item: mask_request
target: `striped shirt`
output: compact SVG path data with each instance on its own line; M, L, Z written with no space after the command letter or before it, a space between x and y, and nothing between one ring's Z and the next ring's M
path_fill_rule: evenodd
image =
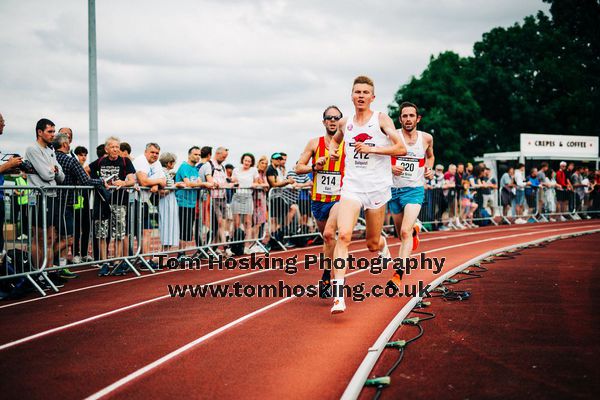
M319 142L313 158L313 165L321 157L327 157L324 167L322 171L315 171L315 176L313 180L312 194L311 197L313 201L326 202L334 202L339 200L339 195L326 194L317 192L320 190L326 192L324 193L338 191L341 187L344 173L345 159L344 151L345 146L343 140L339 147L339 158L335 161L329 159L329 150L325 143L325 136L319 137Z
M77 158L74 158L67 154L56 150L56 159L64 172L65 178L61 185L68 186L80 185L91 186L100 186L104 185L104 181L101 179L93 179L88 176L79 162ZM65 193L67 193L66 200L69 205L74 203L73 196L73 189L60 190L61 198L65 198Z

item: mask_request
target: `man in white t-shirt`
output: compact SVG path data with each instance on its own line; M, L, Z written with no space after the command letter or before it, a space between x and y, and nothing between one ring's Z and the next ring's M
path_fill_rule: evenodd
M213 239L218 243L226 243L227 230L226 228L227 206L226 193L225 188L232 187L232 184L228 183L224 163L228 155L228 149L222 147L218 147L215 152L213 159L208 161L200 168L199 173L201 179L213 184L215 188L211 190L212 207L214 211L216 225L211 221L212 231L218 230L218 239L213 235ZM223 246L223 253L225 250L225 246Z
M166 178L162 166L158 160L160 152L160 146L155 143L147 143L143 156L136 157L133 162L136 173L137 181L141 187L145 187L150 189L142 189L140 196L141 200L142 222L144 231L143 234L142 251L144 255L150 253L150 242L152 225L149 212L151 203L151 199L155 197L160 189L166 187ZM152 269L157 269L158 265L150 254L148 263Z

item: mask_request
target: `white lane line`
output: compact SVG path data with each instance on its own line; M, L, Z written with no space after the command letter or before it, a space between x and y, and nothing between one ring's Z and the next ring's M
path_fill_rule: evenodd
M172 297L168 294L139 302L89 317L53 328L0 345L0 351L58 332L119 313ZM529 232L485 239L442 247L435 249L428 250L429 253L486 242L488 241L514 237L531 235L550 231L554 232L562 230L568 230L574 228L564 228L541 231ZM272 269L267 269L263 270L259 270L207 283L203 285L214 285L270 271L275 271ZM368 249L364 248L359 250L354 250L350 253L365 251ZM360 272L366 271L362 270L347 274L348 276ZM299 265L304 264L304 260L296 264ZM421 254L417 252L414 256Z
M165 363L188 350L220 333L225 331L244 321L292 299L292 297L284 298L237 319L217 329L206 334L147 365L130 374L108 386L86 398L88 400L98 399L112 392L122 386Z
M225 331L234 327L244 321L267 311L279 305L294 299L297 297L287 297L252 312L226 324L196 339L135 371L98 391L86 398L86 400L96 400L101 398L156 368L189 350L201 343ZM523 234L516 234L498 238L499 239L530 235L535 233L527 233ZM459 245L451 247L458 247L470 244L474 244L489 241L486 239ZM349 276L363 272L367 270L359 270L346 275ZM555 229L536 232L537 233L556 231ZM440 249L434 249L433 251L440 251ZM560 230L567 230L568 228Z
M135 280L158 276L169 273L185 271L187 269L175 269L156 273L121 279L83 287L51 294L43 297L38 297L20 301L0 306L0 309L12 307L32 302L36 302L64 295L93 289L127 282ZM460 237L476 235L490 233L493 229L491 230L478 230L474 232L465 232L452 235L447 235L422 239L421 242L427 241L449 239ZM526 228L536 228L541 227L538 225L521 225L517 227L506 228L501 231L522 230ZM390 247L398 246L402 243L398 242L389 246ZM365 248L362 249L354 250L351 253L365 250ZM274 255L281 255L286 252L278 252ZM364 239L359 240L353 243L364 241ZM308 247L306 248L302 248L302 250L309 249ZM313 246L320 248L321 246Z

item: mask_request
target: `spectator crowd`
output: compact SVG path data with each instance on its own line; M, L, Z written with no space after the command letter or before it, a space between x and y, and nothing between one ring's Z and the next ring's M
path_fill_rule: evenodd
M292 238L311 235L316 231L310 214L312 174L299 175L287 167L287 153L277 152L268 157L244 153L236 166L230 163L228 149L224 147L190 146L186 158L176 169L177 159L173 153L163 151L158 143L150 142L145 147L142 154L134 158L129 144L112 135L95 150L96 159L88 164L88 148L73 145L73 131L66 127L56 130L53 121L42 119L36 125L36 140L25 150L25 157L7 154L0 165L0 184L4 185L4 174L11 174L16 186L43 186L46 200L44 208L37 192L25 189L1 190L0 223L5 224L5 195L10 199L15 241L30 243L31 262L34 268L42 265L44 254L40 249L46 246L48 264L65 266L51 277L58 286L75 277L65 264L98 261L100 276L125 274L131 267L125 258L134 254L135 242L141 247L141 268L160 268L153 253L170 252L185 258L187 250L212 244L211 251L228 256L268 251L272 245L280 243L287 247L300 243ZM587 218L600 208L599 193L600 172L562 161L557 172L543 163L526 171L524 163L509 167L497 180L485 164L464 164L436 165L433 177L426 182L426 198L419 218L436 231L483 225L498 214L517 225L544 214L546 218L564 220L566 214ZM0 225L0 251L4 252L4 227ZM79 190L76 186L93 186L94 190ZM4 129L4 120L0 114L0 129ZM44 217L47 235L41 231Z

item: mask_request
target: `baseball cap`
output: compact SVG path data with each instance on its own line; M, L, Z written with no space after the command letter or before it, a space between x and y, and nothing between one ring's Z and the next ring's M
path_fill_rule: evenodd
M272 154L271 159L279 160L283 158L283 156L278 152Z

